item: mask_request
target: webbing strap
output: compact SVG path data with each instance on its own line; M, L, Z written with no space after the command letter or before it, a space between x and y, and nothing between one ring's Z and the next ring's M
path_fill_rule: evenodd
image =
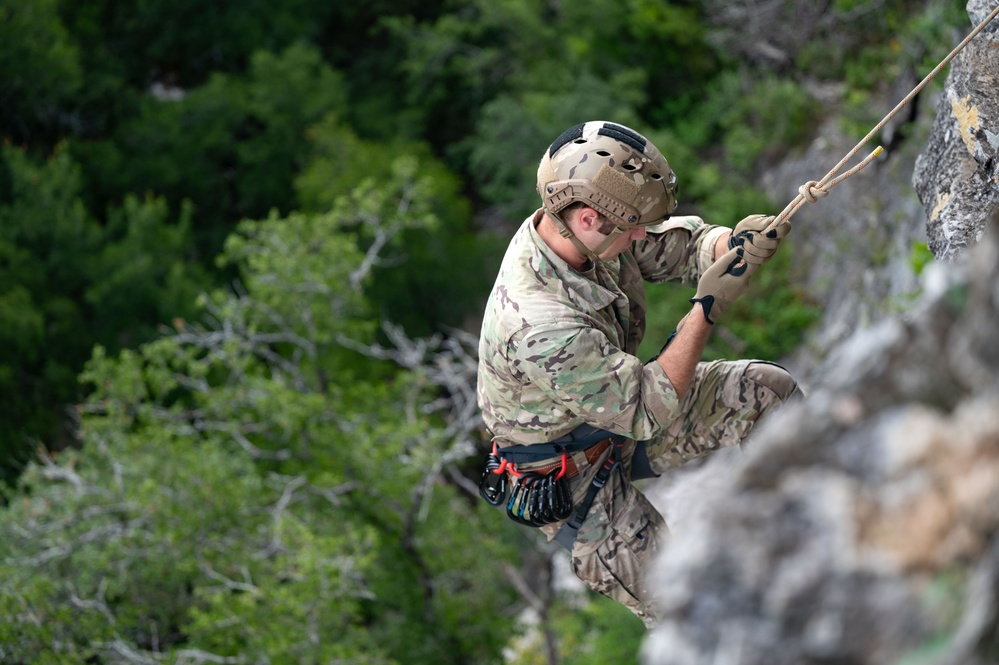
M608 438L613 438L616 443L620 443L624 437L612 433L606 430L596 428L590 425L584 424L562 437L551 442L525 445L520 444L498 447L496 453L499 457L512 463L532 463L559 456L565 453L572 453L584 450Z
M570 519L566 521L553 538L571 552L579 530L587 515L598 492L606 483L614 469L620 462L620 451L624 442L617 440L610 454L595 475L582 502L577 510Z

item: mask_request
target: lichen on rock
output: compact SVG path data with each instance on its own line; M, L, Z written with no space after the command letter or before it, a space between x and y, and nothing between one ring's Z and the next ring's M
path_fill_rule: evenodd
M986 219L999 205L999 19L994 19L958 55L951 64L943 91L938 100L936 117L928 143L916 162L912 182L926 211L928 246L937 259L949 259L980 240L986 228ZM970 0L967 10L975 26L985 19L994 7L989 0Z

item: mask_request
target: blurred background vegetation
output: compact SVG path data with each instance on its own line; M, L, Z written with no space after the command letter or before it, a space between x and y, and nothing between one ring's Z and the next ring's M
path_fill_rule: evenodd
M474 486L483 443L460 434L452 412L459 396L440 389L430 370L464 335L477 335L478 318L508 237L535 205L534 174L542 149L567 126L590 119L610 119L642 130L661 148L680 178L681 212L731 226L744 215L783 207L761 195L755 180L762 169L808 142L819 119L837 114L861 136L884 113L864 101L906 73L926 71L955 44L968 19L957 0L835 0L819 3L770 0L744 16L721 0L590 0L562 3L525 0L372 0L366 3L264 2L0 0L0 486L0 662L540 663L630 661L645 630L629 613L600 598L561 598L544 545L475 499ZM789 260L764 273L715 338L708 355L781 358L815 320L817 307L798 290ZM688 306L689 291L650 288L650 331L641 353L652 356ZM416 362L392 354L388 324L425 343Z

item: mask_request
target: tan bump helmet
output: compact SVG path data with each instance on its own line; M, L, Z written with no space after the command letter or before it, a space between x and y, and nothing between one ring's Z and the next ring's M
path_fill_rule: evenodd
M654 225L666 219L676 208L677 180L666 160L655 146L640 134L622 125L601 121L592 121L577 125L565 131L551 145L542 158L538 170L537 190L543 201L543 207L550 216L561 219L559 212L575 201L582 202L603 214L623 231L629 227Z

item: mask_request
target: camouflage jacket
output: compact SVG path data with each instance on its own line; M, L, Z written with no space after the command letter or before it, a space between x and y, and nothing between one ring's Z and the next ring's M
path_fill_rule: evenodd
M714 243L729 229L703 223L698 217L678 217L650 228L646 239L636 242L620 256L581 273L573 269L550 249L535 229L540 210L524 222L511 241L485 309L479 345L478 402L491 435L502 442L527 444L546 442L562 436L584 422L638 440L649 439L678 415L678 399L675 390L658 363L645 364L635 355L646 329L645 283L679 282L694 287L701 273L713 262Z

